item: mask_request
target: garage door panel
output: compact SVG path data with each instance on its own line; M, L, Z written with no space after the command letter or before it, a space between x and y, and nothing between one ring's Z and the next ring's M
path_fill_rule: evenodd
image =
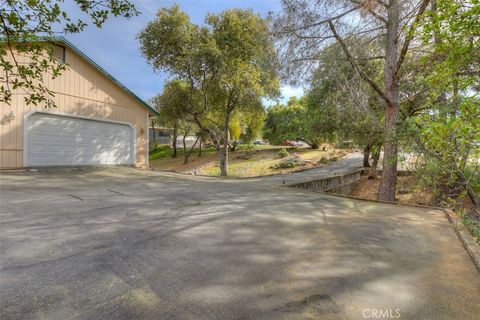
M42 113L35 113L27 119L27 166L67 165L99 165L134 164L134 131L129 125L102 121L83 119L65 116Z

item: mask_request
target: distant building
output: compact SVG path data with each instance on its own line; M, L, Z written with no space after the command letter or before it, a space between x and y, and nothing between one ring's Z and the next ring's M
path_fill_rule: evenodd
M169 128L162 128L160 127L156 128L150 127L149 130L149 140L151 145L155 144L160 145L171 145L172 143L173 129Z
M154 127L156 128L150 127L149 130L149 134L150 150L156 145L167 145L172 146L173 142L173 128ZM197 140L197 136L187 136L185 140L187 148L189 148L194 145L195 141ZM183 136L179 135L177 138L177 147L182 148L183 146ZM199 144L199 142L196 143Z

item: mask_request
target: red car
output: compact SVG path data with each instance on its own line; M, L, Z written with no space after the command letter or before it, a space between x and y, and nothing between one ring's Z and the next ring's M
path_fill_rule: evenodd
M281 145L284 146L291 146L291 147L295 146L295 143L292 141L286 140L282 142Z

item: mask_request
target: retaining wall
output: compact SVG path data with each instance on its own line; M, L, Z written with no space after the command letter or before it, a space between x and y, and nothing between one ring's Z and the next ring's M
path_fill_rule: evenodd
M324 192L331 192L343 195L348 195L352 192L356 182L360 179L363 170L359 170L344 174L303 182L290 185L292 187L316 190Z

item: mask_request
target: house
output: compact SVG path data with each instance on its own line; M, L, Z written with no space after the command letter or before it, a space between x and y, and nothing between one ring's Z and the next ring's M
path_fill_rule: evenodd
M149 132L150 150L154 149L157 145L167 145L172 146L173 142L173 128L151 127L149 128ZM197 136L185 136L185 144L188 149L195 145L197 148L201 142L197 141ZM177 145L179 148L183 147L183 136L178 134L177 139Z
M156 127L150 127L149 130L149 137L150 145L154 144L161 145L170 145L172 144L173 136L173 129L168 128Z
M156 111L68 41L62 37L54 39L56 57L68 64L68 68L57 78L44 77L45 85L54 92L55 108L47 108L25 104L23 92L14 92L11 105L2 103L0 112L0 169L47 166L113 165L132 165L143 168L148 168L148 139L149 117L156 115ZM29 59L25 56L18 56L16 60Z

